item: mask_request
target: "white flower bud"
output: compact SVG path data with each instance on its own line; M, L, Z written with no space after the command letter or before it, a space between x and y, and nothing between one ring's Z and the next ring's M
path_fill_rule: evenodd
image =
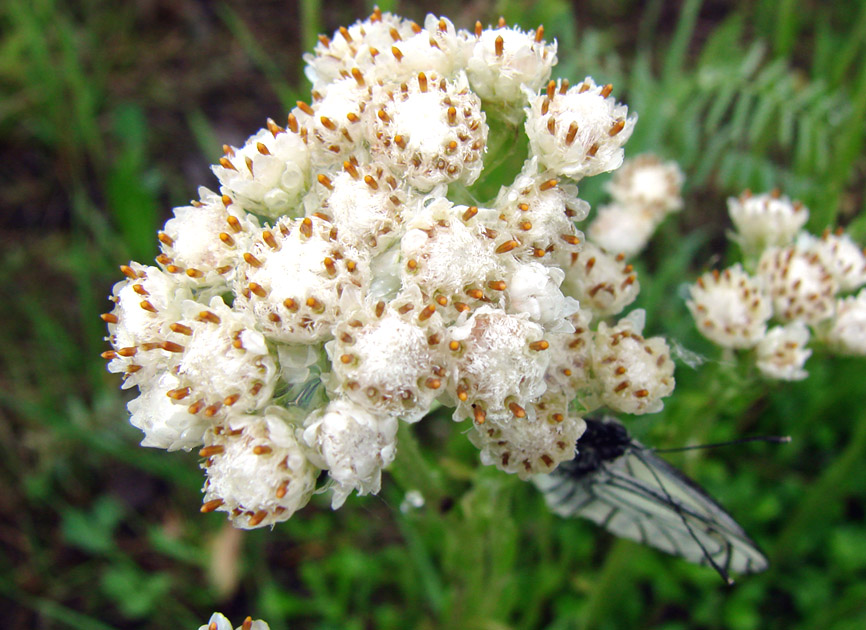
M711 341L723 347L734 348L750 348L762 339L766 331L766 324L772 315L772 302L764 291L758 279L751 277L744 272L739 263L721 272L715 271L706 273L697 280L696 284L689 286L691 299L687 301L687 305L701 333Z
M777 380L796 381L805 379L809 374L802 368L812 351L804 348L810 339L809 328L802 321L795 321L783 326L772 327L756 346L756 365L765 377Z
M308 217L303 219L281 220L272 228L266 228L260 231L247 252L243 254L244 262L237 272L235 308L248 311L255 317L261 330L270 338L283 342L298 343L310 343L329 337L331 327L335 321L340 294L345 287L360 285L366 281L358 263L346 246L339 241L336 228L321 218Z
M560 462L574 459L576 442L587 426L581 418L569 413L567 398L557 394L545 394L539 401L527 407L523 414L504 417L492 417L482 424L474 424L475 431L469 434L471 440L481 451L481 462L486 465L494 465L501 470L517 475L524 480L533 474L548 473L555 469Z
M343 171L328 177L328 186L317 186L305 200L308 215L327 216L337 228L340 241L370 256L380 253L401 236L400 226L410 194L397 181L394 177L378 166L357 166L347 161Z
M777 318L785 322L796 320L801 320L809 324L815 324L831 316L834 309L834 297L839 286L815 252L803 252L793 245L785 248L768 248L761 257L758 266L758 273L773 300L774 312Z
M470 417L477 423L483 424L486 417L507 417L515 413L514 407L524 408L543 394L546 388L544 377L550 358L547 349L550 343L543 339L544 331L539 325L531 322L526 314L509 314L486 305L478 308L466 322L449 330L448 350L451 354L454 373L448 392L459 402L453 416L456 422Z
M443 316L449 323L469 307L486 302L501 303L504 286L500 285L507 276L509 260L507 247L497 252L497 246L486 226L477 218L492 211L454 205L444 197L433 194L420 205L424 208L406 225L407 231L401 239L403 286L417 286L426 295L434 299L445 298Z
M624 318L614 327L608 327L605 322L600 322L594 338L593 361L593 371L602 389L601 398L604 404L616 411L634 414L656 413L663 408L662 398L671 394L674 388L674 364L670 357L670 351L663 337L644 338L641 334L641 327L635 325L632 319Z
M203 464L207 474L207 480L203 489L205 493L202 511L209 512L214 510L227 512L234 526L245 529L268 526L289 519L296 510L307 504L313 493L319 471L308 459L303 448L295 437L295 429L284 410L271 406L263 416L249 416L231 417L225 426L208 432L205 437L205 447L200 454L208 459Z
M166 394L180 387L180 381L173 373L165 372L159 378L140 385L141 393L138 397L128 403L127 407L131 415L130 423L146 434L140 445L147 447L161 448L170 451L181 449L188 451L201 445L206 430L213 425L209 420L189 413L187 407L178 404Z
M822 336L824 341L834 350L842 354L866 356L866 290L861 290L857 295L838 300L835 309L835 316L828 322L829 326L827 331Z
M582 83L566 90L566 84L561 82L539 95L531 94L525 127L529 139L531 155L538 157L540 163L555 172L576 180L616 169L622 164L624 152L622 147L631 135L637 119L636 115L629 116L627 107L617 103L610 94L611 86L597 86L588 76Z
M341 165L347 161L355 164L366 162L368 158L365 146L365 124L363 120L367 115L367 109L371 99L372 91L362 73L356 69L354 75L336 81L326 86L310 107L301 103L292 113L296 116L310 146L311 160L314 167L327 168Z
M248 243L251 232L259 227L255 217L244 212L238 204L232 203L227 207L224 198L201 186L199 190L200 200L189 206L174 208L174 218L167 221L159 236L162 253L156 260L179 281L187 283L194 287L225 287L231 282L242 251Z
M111 373L125 373L124 389L151 380L159 372L172 364L172 354L161 350L161 345L171 333L170 325L181 317L181 302L192 297L190 290L176 281L173 276L154 267L144 266L134 262L127 266L121 267L128 279L115 284L110 298L116 307L102 318L108 323L109 340L114 350L102 355L109 360L107 368Z
M814 251L838 284L840 291L852 291L866 284L866 256L861 248L846 234L840 230L835 232L825 231L821 237L817 238L807 233L801 233L797 240L797 247L804 251Z
M400 38L412 36L420 27L411 21L389 13L381 13L378 9L366 20L357 22L347 28L341 28L333 34L333 38L320 37L313 54L306 53L303 58L307 64L305 72L317 91L356 67L364 71L371 65L375 56L371 53L371 49L377 51L387 50L395 40L394 33Z
M645 211L654 219L661 220L668 213L680 210L683 205L681 192L684 176L676 161L664 162L657 156L652 154L643 154L624 161L622 168L617 169L606 187L613 199L620 204Z
M330 386L369 412L377 415L399 418L408 422L417 422L428 412L447 374L435 355L428 338L440 329L433 302L426 306L417 288L414 292L406 292L388 305L383 302L349 306L344 304L343 314L334 330L335 339L326 345L331 361L334 378Z
M174 370L180 382L178 387L166 395L189 406L188 412L209 417L222 417L227 413L244 413L261 408L270 400L278 375L277 364L270 355L263 335L255 329L255 320L247 314L237 312L225 305L220 297L214 297L205 309L201 303L190 301L184 303L184 320L180 321L181 330L166 347L178 357Z
M566 274L559 267L548 267L539 263L518 263L509 279L505 290L509 311L528 314L531 320L540 324L549 332L572 332L572 327L567 318L579 310L579 303L573 298L564 296L559 288Z
M467 63L466 70L472 89L486 102L505 105L513 122L519 121L523 113L520 109L525 101L522 85L534 94L547 85L552 67L557 63L557 45L555 41L549 44L542 39L543 30L524 32L517 28L485 29L477 39Z
M587 310L580 310L569 317L569 322L574 328L574 332L549 335L551 360L545 377L548 384L548 391L561 391L570 400L576 398L587 412L599 407L597 400L597 386L592 375L593 332L590 328L592 313Z
M613 203L599 208L597 216L590 225L587 232L589 239L608 253L615 255L621 253L627 258L632 258L644 249L655 231L658 223L653 214L638 207Z
M214 613L211 617L207 625L200 626L199 630L232 630L232 626L228 619L220 613ZM257 620L253 621L249 616L243 623L243 624L234 630L270 630L268 624L261 620Z
M758 254L768 247L788 245L808 219L809 211L800 202L792 202L788 197L782 196L777 192L754 195L747 191L738 198L728 198L728 212L737 231L734 238L748 255Z
M472 184L481 173L483 156L486 149L488 129L479 98L469 90L465 75L461 74L452 82L435 73L422 72L399 87L392 85L378 89L370 106L368 137L371 143L370 150L373 157L387 163L395 174L399 173L412 186L423 191L428 191L438 184L457 182Z
M451 21L446 18L428 14L425 19L423 29L419 28L411 36L390 42L375 59L371 71L376 80L398 83L406 82L421 72L429 73L433 72L442 77L453 79L464 69L474 41L466 31L456 30Z
M227 195L240 204L245 210L273 218L293 213L297 215L299 201L309 185L310 172L309 153L306 144L299 134L291 130L284 130L272 123L266 128L262 129L248 139L242 148L226 147L226 153L212 169L220 181L222 193Z
M636 274L631 264L626 263L623 253L613 257L591 243L585 243L580 254L572 254L570 264L566 269L566 277L562 287L563 293L577 299L582 308L591 310L596 317L604 317L617 314L636 299L640 289Z
M328 471L331 479L335 482L331 508L336 509L341 506L352 491L357 491L360 496L378 493L381 487L381 473L384 467L392 462L396 453L397 420L393 417L372 415L367 409L347 400L333 400L326 408L313 412L304 423L303 440L313 451L311 458L317 466Z
M501 188L494 205L504 223L503 235L496 241L500 244L512 239L518 243L511 252L516 258L526 261L535 260L545 264L556 265L569 258L570 254L580 251L583 235L575 226L574 222L583 220L589 212L589 204L577 197L578 191L576 185L559 182L551 172L539 172L537 159L531 157L524 165L521 172L510 186Z

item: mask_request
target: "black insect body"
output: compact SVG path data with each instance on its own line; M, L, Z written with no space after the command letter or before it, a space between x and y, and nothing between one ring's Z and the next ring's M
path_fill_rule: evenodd
M762 571L768 566L765 556L728 513L697 484L631 437L623 425L614 417L587 420L587 430L578 442L578 453L572 461L564 462L551 474L535 476L534 482L543 493L547 504L553 512L565 517L582 517L593 521L618 536L652 546L695 563L711 565L727 582L732 583L728 572L746 573Z

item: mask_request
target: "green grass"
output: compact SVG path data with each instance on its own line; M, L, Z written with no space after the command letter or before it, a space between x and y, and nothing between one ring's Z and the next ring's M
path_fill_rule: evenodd
M649 330L709 358L699 369L677 365L678 389L661 414L634 420L632 430L649 445L669 446L755 434L791 434L789 446L753 445L670 457L721 501L768 552L773 568L727 589L713 572L611 537L588 523L554 518L530 485L477 464L477 452L448 417L433 417L401 434L401 450L380 497L352 498L336 513L321 499L275 530L234 534L219 515L198 515L202 480L195 455L140 449L140 434L126 422L126 393L104 369L102 313L120 262L153 259L156 228L202 184L216 185L206 168L224 141L238 143L270 116L277 118L309 89L302 81L300 55L318 33L361 16L311 0L281 6L183 1L176 12L131 3L35 1L0 4L0 143L4 167L0 179L0 483L0 595L6 628L195 628L217 609L238 620L251 613L278 629L517 628L719 628L852 629L866 626L866 490L863 483L866 452L865 361L816 354L809 362L810 379L797 385L755 386L744 364L724 362L695 331L679 288L725 252L725 198L747 187L762 191L777 185L811 207L811 230L840 222L866 242L864 133L866 120L866 5L761 0L709 7L687 0L680 9L659 1L569 3L479 2L471 15L463 3L446 2L441 9L461 26L493 22L499 14L529 29L543 21L547 35L559 39L560 73L576 80L588 74L615 84L615 94L641 115L627 153L652 150L680 162L687 174L687 209L664 226L639 266ZM428 4L379 3L421 20ZM600 180L580 187L593 206L604 200ZM408 490L422 491L424 507L400 510Z

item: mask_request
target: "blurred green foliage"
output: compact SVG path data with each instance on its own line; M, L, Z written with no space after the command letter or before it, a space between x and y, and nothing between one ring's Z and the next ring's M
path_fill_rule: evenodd
M201 479L195 455L138 448L139 434L125 421L127 393L104 370L101 312L120 263L156 255L156 227L201 184L216 185L206 168L224 142L236 143L305 94L300 56L318 34L367 15L372 3L141 2L12 0L0 4L0 227L0 542L0 599L7 628L196 628L217 608L238 620L249 614L269 620L272 629L523 628L718 628L866 628L866 408L863 404L864 360L815 355L807 382L767 387L744 365L722 358L697 334L682 301L681 285L727 255L725 198L747 187L762 191L777 186L809 205L813 232L838 222L866 240L864 135L866 123L866 4L779 0L725 2L486 1L441 3L436 9L464 28L502 16L527 28L542 22L561 47L558 75L615 83L615 94L641 116L627 152L651 150L681 162L687 174L687 210L664 226L639 266L649 330L710 359L696 369L680 362L677 391L661 414L631 420L630 429L649 445L672 446L758 433L793 435L790 446L749 445L670 458L721 500L770 555L772 567L727 589L712 571L609 536L587 523L554 518L531 486L478 464L475 450L447 417L435 417L401 434L399 455L380 497L352 499L337 513L320 500L274 531L235 532L217 515L198 515ZM389 1L379 4L420 21L428 5ZM587 181L582 194L594 205L602 200L601 177ZM422 508L404 503L409 489L423 493Z

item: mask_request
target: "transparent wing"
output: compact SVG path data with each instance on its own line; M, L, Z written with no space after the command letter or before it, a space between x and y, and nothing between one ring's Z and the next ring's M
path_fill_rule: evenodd
M652 546L695 563L712 565L726 580L728 571L740 573L758 572L767 568L767 559L729 514L697 485L663 460L636 444L623 455L602 464L597 470L579 477L569 473L567 468L534 478L551 510L564 517L579 516L593 521L618 536Z

